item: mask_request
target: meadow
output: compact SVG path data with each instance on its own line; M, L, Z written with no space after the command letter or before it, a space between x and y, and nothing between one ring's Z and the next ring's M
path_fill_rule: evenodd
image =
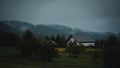
M95 50L93 49L87 49L87 53L79 54L81 55L77 58L72 58L68 57L64 51L60 51L60 53L59 51L60 57L56 58L55 57L53 62L44 62L29 60L22 58L21 58L18 56L16 55L20 53L15 49L17 48L9 47L0 47L0 68L103 68L103 64L102 57L98 58L97 60L93 60L91 56L90 52L92 52Z

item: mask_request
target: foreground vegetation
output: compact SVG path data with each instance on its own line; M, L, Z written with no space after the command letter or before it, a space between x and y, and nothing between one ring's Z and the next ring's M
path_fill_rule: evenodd
M109 36L108 39L100 41L99 39L97 42L96 42L94 47L89 46L87 49L83 46L78 46L74 43L69 46L66 47L65 42L66 41L64 37L60 37L59 34L55 39L54 36L51 40L49 37L45 37L45 39L36 38L33 33L29 30L27 30L24 34L22 38L20 38L15 34L14 33L0 32L0 68L104 68L120 68L120 58L119 60L120 54L120 37L116 37L115 35ZM63 47L61 48L56 48L58 47ZM96 49L91 49L91 48L95 48Z
M58 58L54 58L54 62L43 62L31 60L22 58L16 55L18 54L18 53L16 48L10 47L1 47L0 50L0 68L103 68L103 62L101 58L100 58L96 61L95 61L92 59L90 54L86 53L87 54L82 54L77 58L71 58L65 55L67 54L64 52L60 52L60 57Z

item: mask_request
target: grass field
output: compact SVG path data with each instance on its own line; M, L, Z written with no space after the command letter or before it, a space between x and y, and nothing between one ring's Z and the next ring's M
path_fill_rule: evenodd
M20 58L18 58L15 56L17 53L16 49L15 48L11 48L7 47L9 48L0 48L0 68L103 68L103 63L101 58L100 57L97 61L93 61L91 58L91 55L89 54L82 54L77 58L71 58L67 57L65 53L64 52L60 52L60 56L59 58L55 58L54 61L55 62L47 62L33 61Z

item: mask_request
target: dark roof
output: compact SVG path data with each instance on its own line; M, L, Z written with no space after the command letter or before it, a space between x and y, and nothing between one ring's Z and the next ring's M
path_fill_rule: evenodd
M81 34L77 35L71 35L71 37L73 37L76 41L81 42L94 42L95 40L93 37L87 34Z

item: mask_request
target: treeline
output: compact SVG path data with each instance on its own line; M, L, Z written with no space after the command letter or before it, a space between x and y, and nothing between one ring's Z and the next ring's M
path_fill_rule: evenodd
M0 46L18 46L20 44L21 40L19 36L17 34L9 32L0 31Z
M59 35L59 34L56 36L51 35L53 36L46 36L45 39L48 39L54 41L56 43L56 47L62 47L60 48L66 47L66 40L67 40L65 36L63 35Z
M57 51L55 49L56 44L51 40L48 38L47 38L43 40L40 39L35 37L31 31L29 30L27 30L24 35L22 40L21 45L19 45L17 49L21 52L20 55L25 58L28 58L33 60L48 61L53 61L53 58L58 56L59 55Z
M66 40L64 36L57 35L56 37L54 36L50 36L52 37L47 36L43 39L39 38L36 38L31 30L27 30L24 34L22 38L20 38L17 34L13 33L0 31L0 46L9 47L17 47L15 48L19 51L19 55L24 58L35 60L46 61L53 61L54 56L55 57L58 57L59 55L58 51L54 49L57 47L63 47L67 46L65 44Z
M120 68L120 35L119 33L116 37L116 35L112 35L108 36L108 38L104 40L97 40L95 43L95 48L97 48L101 49L102 55L101 53L102 58L103 56L104 68ZM94 54L94 58L93 58L94 60L97 56L98 55L97 52Z
M95 48L97 48L101 49L102 55L101 53L102 58L103 56L104 68L120 68L120 35L119 33L116 37L116 35L112 35L108 36L108 38L104 40L97 40L95 43ZM97 52L94 54L94 58L93 58L94 60L97 56L98 55Z
M103 58L104 64L104 68L120 68L120 36L116 37L115 35L110 35L112 36L109 36L107 40L105 40L103 51L104 51Z
M25 36L28 36L28 39L30 37L29 33L32 34L31 36L34 36L34 38L39 39L39 40L50 40L53 41L56 44L56 47L66 47L66 41L67 40L66 37L64 35L59 35L59 34L57 36L52 35L52 36L46 36L44 38L42 37L42 38L39 38L34 36L33 32L31 30L28 30L24 34L22 38L15 33L12 33L12 32L4 32L4 31L0 31L0 46L18 46L21 43L21 41L23 41ZM28 33L28 31L30 32ZM28 34L27 33L28 33Z

